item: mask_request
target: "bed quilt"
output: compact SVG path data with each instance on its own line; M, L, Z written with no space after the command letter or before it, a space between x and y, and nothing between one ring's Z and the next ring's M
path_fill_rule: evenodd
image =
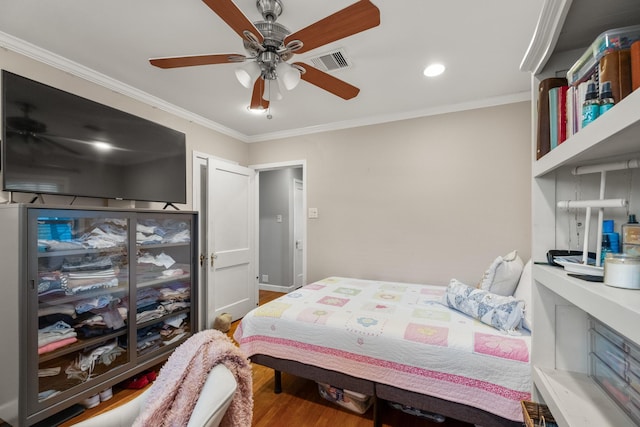
M303 287L257 308L245 316L236 330L234 337L246 355L262 354L312 365L404 389L476 407L511 420L522 421L521 400L530 400L530 334L524 330L506 334L441 304L441 300L446 288L442 286L412 284L337 277L330 277Z

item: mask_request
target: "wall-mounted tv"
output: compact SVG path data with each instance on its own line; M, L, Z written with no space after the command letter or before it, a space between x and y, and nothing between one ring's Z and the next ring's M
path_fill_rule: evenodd
M83 197L176 203L186 203L186 145L183 133L142 118L3 70L2 75L2 138L1 167L4 191L78 196Z

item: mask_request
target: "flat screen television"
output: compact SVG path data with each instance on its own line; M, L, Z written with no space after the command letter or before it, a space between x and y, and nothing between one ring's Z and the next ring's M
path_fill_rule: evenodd
M2 142L1 163L3 191L43 194L72 195L82 197L175 203L186 203L186 147L185 134L159 124L87 99L3 70L2 75Z

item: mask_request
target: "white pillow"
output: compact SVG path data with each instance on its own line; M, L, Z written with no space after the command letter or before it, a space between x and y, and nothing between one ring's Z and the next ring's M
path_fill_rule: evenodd
M532 295L532 262L530 259L524 266L517 288L514 293L514 297L519 300L523 300L525 303L523 323L523 327L533 332L533 318Z
M522 260L515 250L503 257L499 255L492 263L485 273L478 287L482 289L498 295L507 296L512 296L518 284L524 265Z

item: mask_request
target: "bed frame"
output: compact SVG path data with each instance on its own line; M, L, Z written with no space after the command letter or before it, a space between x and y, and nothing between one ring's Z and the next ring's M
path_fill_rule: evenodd
M282 390L281 379L281 371L300 377L319 382L328 383L333 386L350 390L374 397L373 408L373 427L381 427L380 412L382 408L381 401L390 401L435 413L461 421L472 423L483 426L500 427L522 427L523 423L506 419L480 409L459 403L453 402L427 395L401 389L387 385L302 363L261 354L257 354L250 357L252 362L274 369L274 392L279 394Z

